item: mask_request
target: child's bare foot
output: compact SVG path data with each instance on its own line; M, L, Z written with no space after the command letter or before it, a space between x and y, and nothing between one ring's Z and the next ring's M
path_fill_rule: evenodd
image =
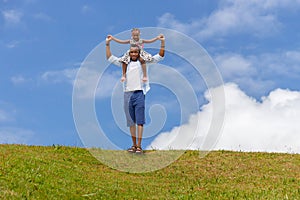
M145 75L142 79L143 82L147 82L148 80L148 79Z
M123 76L122 75L121 82L123 82L127 79L125 78L127 77Z

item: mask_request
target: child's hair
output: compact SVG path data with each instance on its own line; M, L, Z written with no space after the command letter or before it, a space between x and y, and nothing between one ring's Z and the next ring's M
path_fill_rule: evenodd
M140 33L140 29L136 28L134 28L130 31L132 32L137 31Z

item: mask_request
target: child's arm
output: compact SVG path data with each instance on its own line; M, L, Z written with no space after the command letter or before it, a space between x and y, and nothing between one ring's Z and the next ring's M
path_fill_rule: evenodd
M158 35L157 37L147 40L143 39L143 43L152 43L160 39L160 38L162 34Z
M114 41L118 43L125 44L129 44L130 42L130 40L123 40L116 38L111 35L109 35L113 41Z

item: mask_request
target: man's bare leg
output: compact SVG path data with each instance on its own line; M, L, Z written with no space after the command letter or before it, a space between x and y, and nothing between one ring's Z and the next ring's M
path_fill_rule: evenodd
M143 124L139 125L138 126L138 141L137 146L140 147L141 147L142 138L143 132Z
M136 139L136 125L132 125L134 126L130 126L130 131L132 140L133 146L137 146Z
M141 147L142 138L143 132L143 124L139 124L138 127L138 141L137 146L136 153L143 153L143 151Z

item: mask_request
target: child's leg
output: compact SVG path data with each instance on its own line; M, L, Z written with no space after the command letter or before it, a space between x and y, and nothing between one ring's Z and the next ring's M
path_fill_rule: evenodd
M122 65L122 75L121 82L123 82L127 79L126 78L127 64L123 62Z
M145 60L140 57L139 60L141 64L143 73L143 76L142 81L145 82L148 80L147 75L146 64Z

